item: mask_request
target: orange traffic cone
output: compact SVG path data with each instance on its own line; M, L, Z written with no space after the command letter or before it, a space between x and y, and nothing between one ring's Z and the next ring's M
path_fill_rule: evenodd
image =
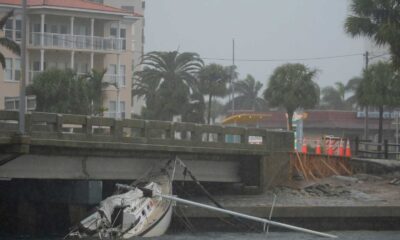
M345 153L346 158L347 157L351 157L351 154L350 143L348 139L347 141Z
M306 153L305 154L307 153L307 148L306 141L307 140L303 139L302 149L302 153Z
M329 144L327 152L328 155L331 156L333 155L332 141L330 138L329 143Z
M344 140L343 142L341 138L340 142L339 151L339 156L341 156L341 157L345 155L344 142Z
M318 155L321 155L321 147L319 139L317 142L316 149L315 153Z

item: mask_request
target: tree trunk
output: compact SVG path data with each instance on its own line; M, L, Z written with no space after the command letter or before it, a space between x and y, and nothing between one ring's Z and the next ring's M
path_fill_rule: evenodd
M369 113L368 115L369 111L368 106L365 106L365 112L364 127L364 139L367 140L368 140L369 122L369 115L368 117Z
M378 143L382 143L383 131L383 106L379 106L379 123L378 138Z
M208 122L207 120L208 125L210 125L211 117L211 104L212 106L211 102L212 98L212 94L209 94L208 110Z
M293 130L292 123L292 122L294 111L287 111L287 130L291 131Z

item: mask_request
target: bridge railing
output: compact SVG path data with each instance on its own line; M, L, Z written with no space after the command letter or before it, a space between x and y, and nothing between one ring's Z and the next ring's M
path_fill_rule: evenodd
M131 143L176 146L223 148L255 150L267 151L267 148L280 145L276 139L276 131L267 131L266 129L237 127L213 125L205 125L190 123L155 121L132 119L117 120L112 118L97 117L80 115L62 114L34 112L25 114L26 124L26 134L30 136L33 140L38 139L45 139L49 140L53 139L69 141L102 142ZM11 111L0 111L0 136L9 136L17 131L18 127L18 113ZM249 136L257 136L263 140L257 144L253 144L249 140ZM228 136L234 136L240 140L234 143L228 141ZM291 135L291 133L282 131L279 135ZM275 138L273 142L268 138Z

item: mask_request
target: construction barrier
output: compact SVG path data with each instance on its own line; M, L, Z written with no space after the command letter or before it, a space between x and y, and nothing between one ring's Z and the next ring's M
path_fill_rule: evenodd
M316 154L317 155L321 155L324 153L325 155L332 156L351 157L351 152L349 140L347 139L336 137L329 136L325 136L322 140L324 144L324 148L322 148L321 144L321 140L310 140L306 141L305 137L302 141L301 150L302 151L298 150L298 151L305 154L309 153L308 151L308 147L307 142L312 143L317 143L314 145L311 144L312 147L315 146L315 151L312 152Z
M347 157L335 156L324 155L310 154L305 154L297 152L290 153L290 177L298 176L302 176L306 181L311 180L316 180L322 178L328 177L334 175L352 175L352 169Z

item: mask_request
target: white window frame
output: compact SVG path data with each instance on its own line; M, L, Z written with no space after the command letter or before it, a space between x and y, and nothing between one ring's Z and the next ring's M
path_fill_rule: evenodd
M15 111L19 110L19 98L18 96L14 97L13 97L8 96L4 97L4 109L7 110L11 111ZM32 95L28 96L26 96L25 101L26 105L25 103L26 109L31 111L36 109L36 96ZM28 102L33 100L34 102L32 107L29 107ZM11 103L14 106L11 108L6 108L7 104Z
M5 58L6 65L4 71L4 81L8 82L13 81L11 82L15 81L12 79L14 79L13 74L13 58ZM11 66L8 66L10 65L6 63L10 63Z
M120 87L125 87L126 85L126 65L120 65L120 69L118 78L120 82L119 85L120 83Z
M13 23L14 29L14 39L16 42L20 42L22 38L22 17L23 16L19 15L14 18L14 25ZM21 28L17 29L17 21L21 22L20 23L20 27ZM20 35L20 37L17 37L17 33L21 34Z
M6 62L6 67L4 70L4 81L9 82L18 82L20 81L22 77L21 72L21 59L19 58L5 58ZM16 79L17 74L16 73L18 70L19 72L20 79ZM9 61L11 65L12 66L8 66L7 61ZM19 61L19 66L17 69L17 61ZM10 77L6 75L10 75L12 77Z

